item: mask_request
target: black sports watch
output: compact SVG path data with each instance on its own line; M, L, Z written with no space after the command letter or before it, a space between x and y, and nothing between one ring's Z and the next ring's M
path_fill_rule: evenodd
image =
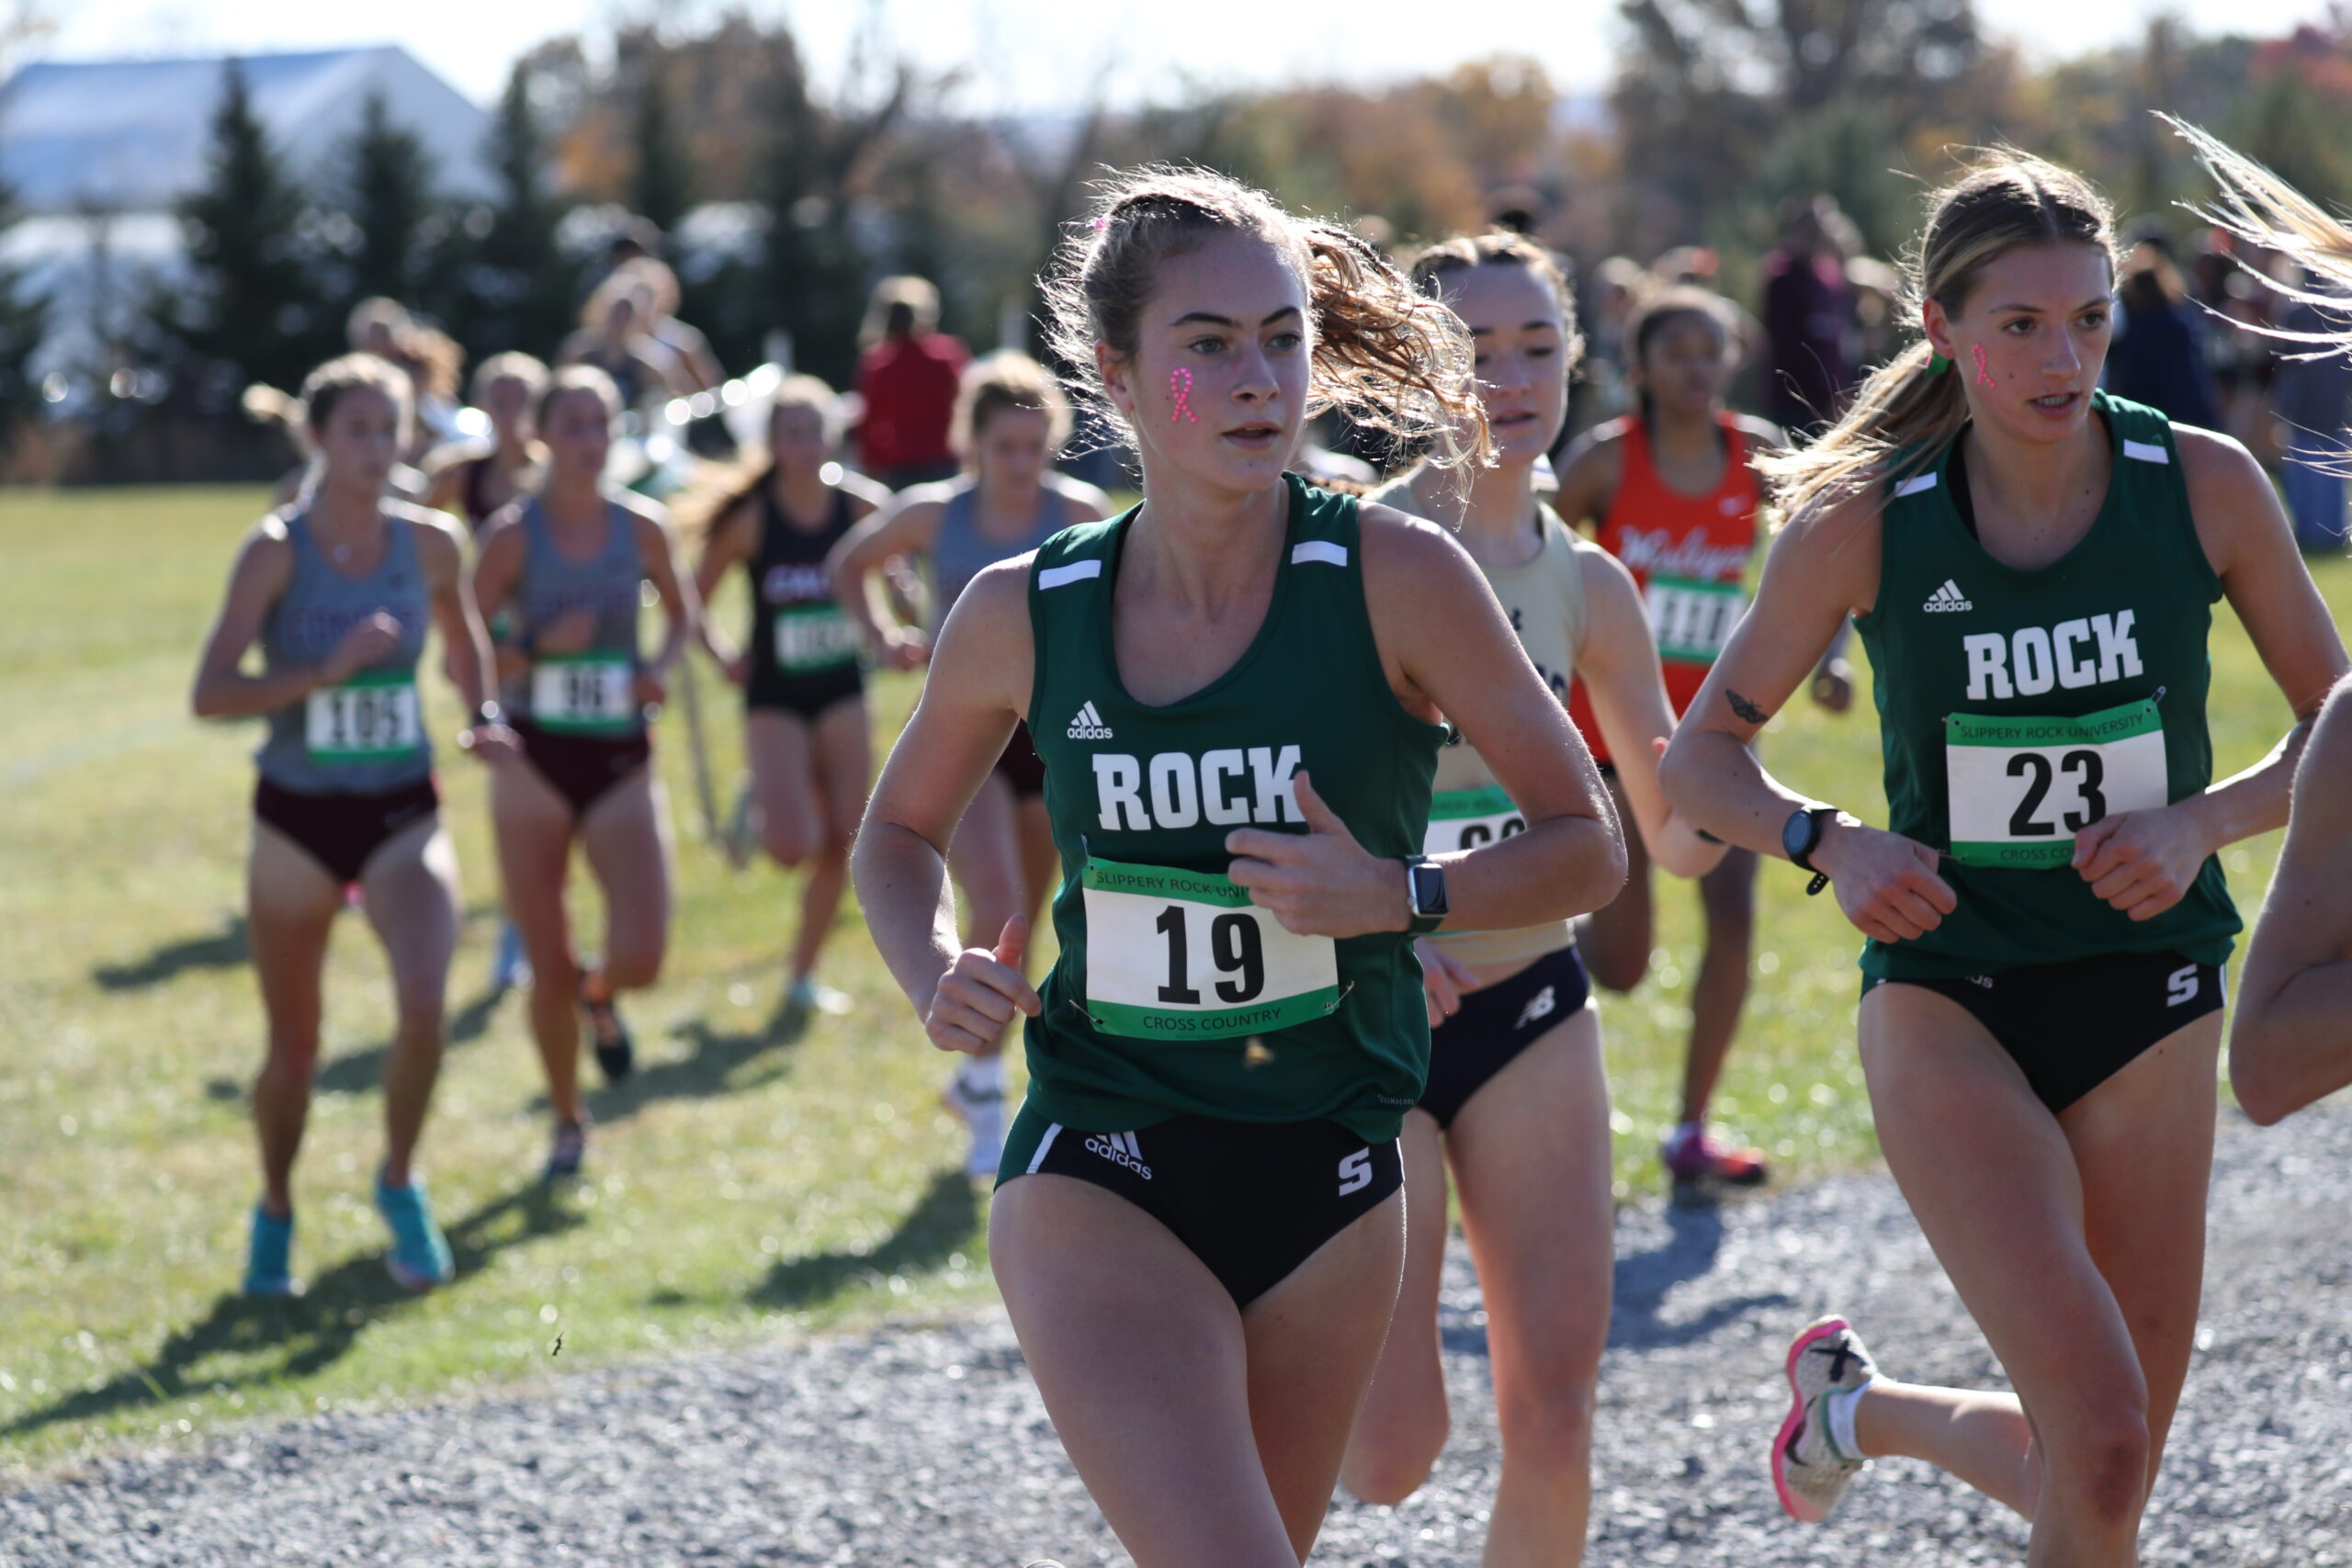
M1831 807L1800 807L1785 821L1782 831L1782 846L1787 858L1800 869L1813 874L1806 890L1808 896L1815 896L1828 885L1830 877L1812 863L1810 856L1819 843L1826 826L1838 816L1838 808Z
M1443 870L1423 855L1412 855L1405 859L1409 916L1408 931L1416 936L1438 930L1450 910Z

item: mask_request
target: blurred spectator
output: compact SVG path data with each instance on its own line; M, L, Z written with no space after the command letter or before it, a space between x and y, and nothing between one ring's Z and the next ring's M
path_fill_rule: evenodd
M2115 288L2121 306L2121 319L2108 357L2104 379L2109 391L2158 410L2176 422L2209 429L2222 428L2203 339L2203 325L2197 309L2189 302L2180 274L2163 248L2152 241L2143 241L2129 252Z
M1855 255L1847 259L1845 273L1853 301L1854 331L1851 369L1860 378L1892 359L1903 344L1905 323L1903 312L1904 285L1898 268L1870 256Z
M861 339L864 345L856 386L864 409L858 436L865 471L894 491L955 477L962 468L949 440L961 372L971 356L962 342L936 331L940 296L932 282L913 276L884 278L874 289Z
M682 373L681 390L689 392L709 389L723 383L726 375L705 333L675 315L683 299L677 275L669 265L651 254L639 254L615 269L615 274L643 284L648 308L647 335L667 351Z
M2338 352L2310 359L2297 356L2314 346L2307 343L2285 348L2272 374L2271 409L2280 425L2281 480L2300 545L2307 551L2343 549L2346 537L2345 479L2347 423L2352 423L2352 355ZM2352 322L2352 300L2335 309L2307 299L2294 303L2280 324L2282 332L2305 337L2328 337L2340 342ZM2324 281L2307 275L2302 288L2310 291L2324 288Z
M447 333L416 319L405 306L387 297L371 297L355 305L346 318L346 335L350 349L387 359L406 373L413 391L414 417L412 422L410 448L402 455L409 464L418 464L428 450L456 436L464 349Z
M1839 240L1854 229L1828 195L1792 197L1784 209L1781 243L1763 259L1761 314L1766 339L1765 391L1767 416L1792 433L1815 433L1835 419L1852 383L1844 339L1852 313Z
M1550 457L1556 465L1574 440L1591 426L1623 413L1632 406L1632 396L1625 384L1623 338L1625 326L1648 279L1644 267L1631 257L1620 254L1602 259L1592 270L1579 308L1586 336L1586 354L1570 386L1570 412Z
M584 363L603 370L613 381L626 410L692 390L686 372L673 353L650 335L652 296L643 280L620 270L605 279L582 309L582 326L564 341L556 359L558 367Z

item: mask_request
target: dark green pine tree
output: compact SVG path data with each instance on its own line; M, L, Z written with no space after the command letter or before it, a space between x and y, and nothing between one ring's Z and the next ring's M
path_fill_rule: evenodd
M650 220L665 234L673 233L692 205L692 167L674 119L662 55L656 53L648 58L637 97L633 133L636 152L627 195L635 212Z
M513 349L548 358L575 322L579 266L560 251L557 237L565 209L548 187L545 141L532 100L527 66L519 61L512 72L488 137L487 160L497 179L497 195L464 228L451 327L473 359Z
M761 183L763 200L770 214L763 258L763 288L780 326L793 338L795 366L841 387L854 383L858 359L857 334L864 305L865 262L848 229L846 200L839 173L850 165L862 141L836 137L794 50L788 43L781 51L778 79L771 98L770 148Z
M437 171L418 136L392 120L381 93L371 92L364 101L360 123L343 148L345 209L356 230L357 247L349 259L345 304L381 295L417 306L431 265L425 234L437 205L434 186Z
M20 267L0 266L0 440L5 440L39 404L39 390L30 378L29 365L45 334L48 322L48 301L28 294ZM13 189L0 183L0 235L4 235L20 216Z
M320 296L313 262L299 233L305 201L254 115L243 69L232 60L224 66L222 96L214 118L207 183L178 207L187 245L191 287L162 299L155 310L158 325L192 370L211 378L218 391L233 398L233 381L257 380L289 389L341 343L340 326Z

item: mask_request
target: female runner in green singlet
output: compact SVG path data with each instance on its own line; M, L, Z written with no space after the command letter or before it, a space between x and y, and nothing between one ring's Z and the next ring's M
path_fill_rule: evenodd
M854 875L879 947L941 1049L973 1052L1026 1013L1030 1094L1009 1135L990 1227L991 1261L1030 1365L1074 1464L1131 1555L1150 1568L1296 1568L1319 1530L1395 1299L1402 1252L1396 1130L1426 1075L1428 1033L1413 928L1531 926L1600 903L1623 880L1623 852L1589 758L1468 556L1435 526L1312 488L1283 471L1308 413L1329 402L1406 435L1483 428L1462 328L1349 231L1299 219L1222 176L1149 170L1112 182L1090 227L1074 228L1050 285L1058 349L1137 445L1148 501L1117 519L1065 529L1033 555L980 571L945 624L920 705L884 771L854 855ZM1054 912L1061 953L1040 992L1021 977L1026 921L1010 921L992 949L958 944L943 851L1018 720L1028 717L1065 874ZM1527 820L1525 832L1418 864L1443 712L1476 746Z
M1664 781L1679 808L1723 838L1816 872L1866 937L1860 1045L1882 1148L1922 1228L2015 1388L2014 1394L1915 1386L1881 1379L1852 1326L1832 1316L1807 1327L1787 1358L1792 1404L1770 1458L1783 1506L1799 1519L1822 1518L1867 1457L1900 1453L1933 1462L2032 1520L2030 1565L2127 1568L2187 1369L2200 1289L2223 964L2239 927L2214 851L2283 822L2299 736L2240 775L2215 783L2205 714L2211 603L2227 596L2298 718L2312 714L2346 660L2267 479L2238 445L2096 390L2111 332L2112 225L2105 204L2080 177L2023 154L1999 153L1938 197L1914 283L1925 337L1872 378L1844 419L1810 449L1772 464L1790 520L1770 552L1757 601L1676 734ZM1885 831L1804 799L1767 776L1747 747L1850 611L1875 668L1892 821Z
M1478 1274L1504 1455L1483 1557L1492 1567L1581 1562L1589 1510L1592 1420L1613 1281L1610 1107L1600 1024L1571 928L1554 922L1527 929L1436 933L1419 941L1432 1033L1430 1079L1400 1137L1409 1192L1407 1259L1398 1306L1342 1472L1346 1486L1365 1500L1393 1505L1420 1486L1442 1448L1449 1425L1438 1325L1451 1171ZM1670 816L1657 784L1657 747L1674 728L1657 649L1634 580L1614 556L1576 536L1533 491L1533 469L1566 419L1568 378L1579 346L1562 275L1550 256L1520 235L1450 239L1420 254L1410 272L1417 289L1445 302L1468 330L1497 461L1467 477L1419 465L1369 498L1451 527L1487 579L1538 672L1563 702L1572 679L1583 682L1622 769L1623 810L1672 872L1699 875L1724 855ZM1442 753L1426 851L1440 853L1516 831L1519 820L1471 744Z
M2243 1109L2266 1125L2352 1084L2352 681L2339 684L2322 709L2297 772L2288 836L2240 975L2229 1044L2231 1084ZM2256 163L2195 128L2174 121L2222 187L2222 204L2203 214L2251 245L2300 262L2323 299L2352 297L2352 229ZM2324 354L2352 348L2352 330L2328 340L2291 343L2283 353Z

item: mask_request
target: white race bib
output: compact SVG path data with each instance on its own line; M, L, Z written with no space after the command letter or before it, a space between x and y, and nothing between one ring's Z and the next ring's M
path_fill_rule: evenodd
M424 746L418 690L412 675L404 673L360 677L343 684L313 690L305 698L305 743L311 760L323 763L379 762L410 756Z
M2168 804L2167 759L2156 702L2149 698L2076 718L2002 717L1954 714L1946 717L1946 758L1951 853L1963 865L2010 868L2047 868L2070 863L2075 833L2110 814L2159 807Z
M1334 941L1290 932L1225 876L1091 860L1080 875L1085 916L1085 1010L1098 1029L1108 1034L1142 1038L1204 1039L1266 1032L1330 1014L1340 1002Z
M1747 598L1741 584L1653 576L1645 590L1645 604L1662 660L1685 663L1712 663L1721 653L1747 608Z
M1500 787L1439 792L1433 797L1422 852L1429 855L1446 854L1475 849L1526 830L1525 818Z
M789 674L811 673L838 668L856 661L862 638L856 626L836 604L820 602L790 606L776 612L773 621L777 668Z
M634 698L634 662L623 655L539 659L533 666L530 719L547 729L577 732L609 732L632 728L639 717Z

